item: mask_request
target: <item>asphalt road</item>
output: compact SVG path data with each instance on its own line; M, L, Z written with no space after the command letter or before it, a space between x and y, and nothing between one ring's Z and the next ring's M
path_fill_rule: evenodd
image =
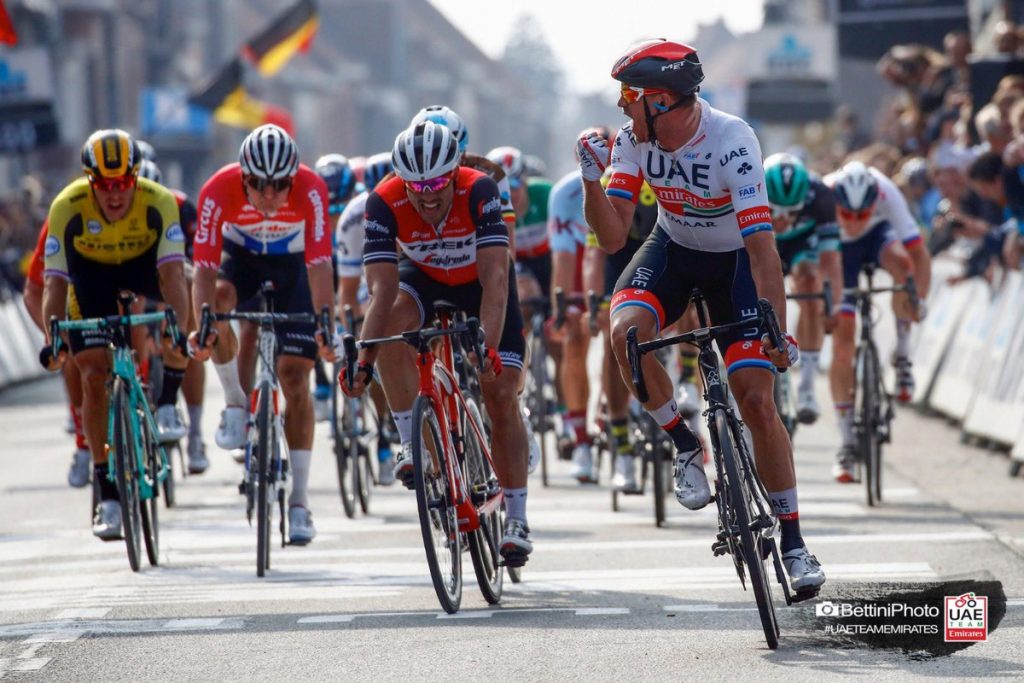
M897 594L917 595L938 581L1000 581L1006 608L992 604L989 640L949 653L940 634L909 648L890 638L858 639L826 632L830 620L816 617L814 602L779 607L782 643L774 653L766 648L751 594L743 591L728 559L713 557L709 547L716 527L712 509L690 513L671 501L668 527L654 528L650 497L632 497L614 514L606 486L580 487L568 477L568 463L555 463L551 488L532 480L529 513L536 549L518 586L507 582L501 606L488 607L475 586L467 554L463 609L452 618L440 612L424 560L413 495L401 488L375 489L371 515L348 520L342 512L324 424L318 427L311 488L318 538L308 547L275 548L268 577L255 577L255 531L248 526L237 489L240 467L211 443L221 399L213 386L205 418L212 468L178 486L178 507L161 512L161 566L131 573L122 543L101 543L89 533L89 491L69 489L64 480L72 442L63 431L65 416L59 383L51 379L0 393L0 676L14 680L393 680L397 679L636 680L813 680L848 676L871 681L922 677L1012 679L1024 677L1024 517L1021 506L1024 481L1007 479L1005 457L960 445L958 432L938 420L900 410L893 446L887 451L884 507L868 509L860 486L840 486L829 479L835 427L829 416L796 436L803 536L824 565L829 580L818 601L885 600Z

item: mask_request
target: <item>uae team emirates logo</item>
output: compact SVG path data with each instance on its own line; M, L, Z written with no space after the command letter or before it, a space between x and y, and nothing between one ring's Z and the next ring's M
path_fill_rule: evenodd
M971 642L986 641L988 633L988 597L976 595L972 592L957 596L945 596L945 634L944 641L949 642Z

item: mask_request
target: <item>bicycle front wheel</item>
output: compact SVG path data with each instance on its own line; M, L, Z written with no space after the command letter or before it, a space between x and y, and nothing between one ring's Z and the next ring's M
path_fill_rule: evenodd
M157 566L159 559L159 547L158 494L160 486L159 476L162 458L159 447L143 415L138 415L145 456L144 469L146 482L150 487L150 494L148 498L140 496L141 525L148 559L151 566Z
M270 564L270 542L271 506L273 502L269 497L271 448L273 443L272 424L271 392L269 387L262 387L258 394L256 426L257 433L255 465L257 469L254 479L257 489L257 577L263 577Z
M435 591L442 607L449 614L459 610L462 592L461 550L456 507L453 503L454 487L449 479L448 464L451 455L446 450L437 413L429 397L420 395L415 401L412 413L412 455L414 463L414 481L419 518L426 557Z
M359 485L358 472L358 446L357 421L354 413L360 402L353 400L346 400L343 404L343 413L341 419L341 426L334 443L339 488L344 511L348 518L354 518L356 511L356 496Z
M779 630L773 601L763 558L771 556L770 541L751 526L751 499L757 493L749 489L740 460L750 462L750 458L743 458L746 442L733 430L733 425L721 409L715 415L714 425L716 429L727 481L728 503L725 508L732 514L729 522L730 530L737 538L742 560L746 567L751 588L754 594L763 630L768 647L775 650L778 646ZM757 477L756 472L749 472L746 476Z
M546 437L548 416L548 408L545 391L546 385L546 373L547 354L541 339L535 337L531 339L531 353L530 368L532 388L527 403L531 422L536 436L540 439L541 453L541 460L540 464L542 485L546 488L549 484L547 457L547 441Z
M880 382L879 368L876 349L871 344L865 344L858 350L857 361L857 374L859 394L858 399L858 413L856 422L859 426L858 445L860 459L863 466L868 505L873 506L880 503L880 452L881 446L878 432L879 428Z
M111 408L114 414L113 455L113 471L120 500L123 532L130 566L133 571L139 571L140 565L142 532L138 480L137 456L133 437L132 422L133 418L128 388L124 380L117 376L114 381Z

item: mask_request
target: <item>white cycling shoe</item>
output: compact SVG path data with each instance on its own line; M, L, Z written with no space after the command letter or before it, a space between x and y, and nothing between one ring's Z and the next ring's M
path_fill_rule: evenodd
M184 422L181 414L176 405L172 404L168 404L157 407L155 417L157 425L158 438L161 443L173 443L183 438L187 433L187 428Z
M792 589L796 592L811 590L815 590L825 583L826 577L817 558L809 553L806 546L801 546L783 554L782 561L790 577Z
M690 452L676 454L674 470L675 494L678 502L684 507L691 510L698 510L704 507L710 502L711 494L709 485L703 464L703 448L699 446Z
M103 500L96 506L92 529L94 536L106 541L123 539L120 501L114 500Z
M820 415L820 410L814 392L813 387L801 387L797 393L797 421L802 424L811 424L815 423Z
M636 458L631 454L620 454L616 455L615 466L615 473L612 479L612 486L614 490L622 492L634 492L638 490L636 471Z
M248 417L248 409L242 406L228 406L221 412L221 420L215 434L215 441L220 448L227 450L244 449Z
M598 479L594 470L592 448L590 444L578 444L573 450L571 472L571 476L581 483L596 483Z
M311 512L306 508L302 506L291 506L288 511L288 520L289 542L294 545L305 545L312 541L315 537L317 532L313 523Z
M93 468L91 452L87 449L76 449L68 473L68 482L71 487L78 488L82 488L89 484L91 475Z

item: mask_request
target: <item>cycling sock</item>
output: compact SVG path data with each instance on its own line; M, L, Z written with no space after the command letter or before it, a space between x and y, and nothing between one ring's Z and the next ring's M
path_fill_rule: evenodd
M98 482L99 486L100 500L119 500L119 496L115 482L109 480L108 475L108 464L94 465L94 481Z
M815 377L818 371L820 355L820 350L801 350L800 355L800 390L813 390Z
M82 412L80 407L72 407L71 410L72 419L74 424L76 448L79 449L87 449L87 443L82 422Z
M403 445L411 442L412 418L412 410L405 411L391 411L399 434L400 440Z
M298 449L289 451L290 469L293 482L289 500L289 507L301 506L308 509L308 486L311 458L311 450Z
M247 406L246 394L242 388L240 381L237 362L237 358L233 358L226 363L220 364L214 363L214 367L225 393L226 406Z
M506 505L507 518L520 520L526 524L527 519L526 517L527 487L512 489L505 489L504 494Z
M896 319L896 328L897 336L895 354L898 358L908 358L910 351L910 342L911 322L908 320Z
M697 355L695 354L681 352L680 357L681 371L679 379L680 383L685 382L693 382L696 374L697 360Z
M189 439L202 439L202 429L201 424L202 418L203 404L197 405L187 405L187 409L189 421Z
M781 531L781 538L780 549L784 553L804 545L800 530L798 506L797 489L793 487L784 491L768 493L768 497L780 523Z
M615 448L615 452L619 455L633 455L629 437L629 422L628 418L612 419L611 428L611 435Z
M853 403L835 403L834 407L840 431L843 446L852 446L854 442L853 425Z
M700 444L686 423L681 418L675 400L670 400L661 407L647 411L655 420L671 437L678 453L688 453L700 448Z
M185 369L176 369L170 368L164 365L161 393L157 401L157 406L174 405L177 400L177 394L180 388L185 375Z
M586 418L587 414L585 410L568 410L565 418L567 428L572 431L576 445L590 444L590 439L587 431Z

